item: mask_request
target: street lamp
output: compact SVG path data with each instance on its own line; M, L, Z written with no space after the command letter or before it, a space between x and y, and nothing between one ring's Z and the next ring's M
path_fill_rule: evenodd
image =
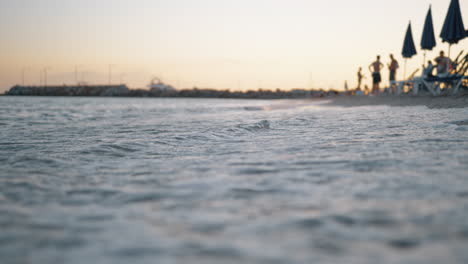
M112 67L116 65L110 64L108 66L108 73L109 85L113 84L112 83Z
M22 85L23 87L25 84L25 71L30 68L26 67L23 67L21 71Z
M79 67L83 66L81 65L75 65L75 83L78 84L79 83L78 78L78 71Z
M47 84L47 80L48 70L52 69L49 67L45 67L43 68L44 78L44 85L46 88Z
M123 81L123 77L127 76L126 75L125 73L121 73L120 76L120 83L121 85L124 84Z

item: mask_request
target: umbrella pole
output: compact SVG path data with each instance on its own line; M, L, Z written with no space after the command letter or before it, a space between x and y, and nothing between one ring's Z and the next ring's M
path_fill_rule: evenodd
M451 44L449 44L448 55L449 59L450 58Z
M424 71L426 58L426 51L424 51L423 60L423 65L422 63L423 67L423 71Z
M404 76L403 80L406 80L406 70L407 64L407 60L405 57L404 70Z

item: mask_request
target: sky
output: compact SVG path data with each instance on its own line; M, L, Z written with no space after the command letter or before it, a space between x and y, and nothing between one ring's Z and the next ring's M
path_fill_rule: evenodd
M388 54L394 53L401 66L399 76L403 76L404 60L401 56L404 35L408 24L411 19L418 55L407 61L407 73L412 72L422 64L423 56L419 46L424 20L431 3L438 46L426 56L433 59L441 49L448 51L448 45L438 38L449 4L450 0L326 0L83 0L0 0L0 93L19 83L29 85L44 83L44 69L47 69L47 84L73 84L78 81L93 84L107 84L110 78L112 83L126 83L132 88L145 88L152 78L156 77L179 88L197 87L235 90L308 88L343 89L346 80L351 88L356 85L356 74L358 67L362 66L367 77L366 82L370 83L370 73L367 68L377 54L382 55L383 63L388 63ZM468 26L468 0L459 0L466 28ZM468 39L452 47L451 54L456 54L464 48L468 50ZM385 81L388 73L384 71Z

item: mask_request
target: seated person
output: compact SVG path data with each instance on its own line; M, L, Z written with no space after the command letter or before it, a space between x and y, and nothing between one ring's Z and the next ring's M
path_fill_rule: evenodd
M435 62L437 63L437 75L440 77L444 77L448 75L450 70L451 65L451 61L450 58L446 57L445 58L444 51L441 51L439 57L435 58Z
M355 95L358 96L363 96L364 94L364 92L360 89L362 88L358 87L355 92Z
M432 61L429 60L427 66L427 67L423 65L423 77L434 77L433 72L434 68L434 64L433 66Z

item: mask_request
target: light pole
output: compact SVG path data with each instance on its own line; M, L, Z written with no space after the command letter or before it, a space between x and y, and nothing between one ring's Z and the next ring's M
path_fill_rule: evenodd
M78 71L79 67L83 66L81 65L75 65L75 83L78 84L79 83L78 78Z
M39 70L40 75L39 78L40 76L39 86L42 86L43 82L43 74L42 70Z
M47 84L47 80L48 70L50 70L50 67L46 67L43 69L44 77L44 85L46 88Z
M28 68L27 67L23 67L21 73L22 82L22 86L26 85L25 84L25 72Z
M112 83L112 67L116 65L110 64L108 66L108 73L109 85L113 84Z
M123 76L124 78L126 74L125 73L121 73L119 77L120 77L120 83L121 85L124 84L123 81Z
M313 86L313 75L311 72L309 75L309 83L310 89L311 89L315 88Z

